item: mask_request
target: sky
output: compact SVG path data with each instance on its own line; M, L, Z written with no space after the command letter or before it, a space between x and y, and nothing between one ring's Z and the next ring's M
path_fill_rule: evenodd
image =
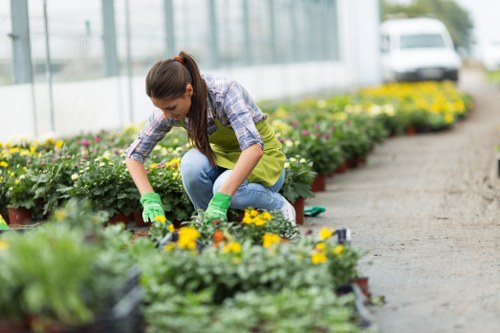
M455 0L465 9L467 9L470 13L474 23L474 35L477 42L477 46L476 50L480 56L483 49L493 42L500 42L500 0Z

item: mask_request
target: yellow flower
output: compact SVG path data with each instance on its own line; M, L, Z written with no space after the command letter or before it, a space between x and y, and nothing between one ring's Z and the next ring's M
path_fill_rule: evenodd
M227 253L231 252L237 254L241 252L241 245L237 242L230 242L226 244L225 244L223 249L223 253Z
M8 163L4 161L1 161L0 163L0 167L5 168L9 167L8 166Z
M168 243L164 246L163 250L167 252L169 252L173 250L174 248L175 250L176 244L174 243Z
M67 218L67 212L63 210L56 210L54 214L54 219L55 217L56 221L61 221Z
M156 163L152 163L151 165L150 163L150 169L156 169L157 168L157 164Z
M195 250L196 248L196 240L200 235L197 229L193 227L184 227L179 230L179 238L177 243L179 247L179 248L184 249Z
M272 217L270 213L266 211L265 211L261 213L260 216L263 219L267 221L268 221L272 219Z
M0 239L0 250L4 250L8 248L8 242L6 240L2 239Z
M323 242L318 242L320 243L316 244L315 249L318 251L323 253L324 252L326 248L326 244Z
M265 225L267 221L261 218L262 217L258 217L256 218L255 219L255 225L257 226L261 226Z
M344 248L345 249L343 245L338 245L331 251L336 255L340 255L344 252Z
M278 243L279 243L281 239L279 235L276 234L266 233L263 236L263 246L264 248L268 248L272 246L273 244Z
M311 256L311 260L314 265L325 263L327 262L327 258L325 254L316 252L314 252Z
M445 113L444 118L446 124L449 124L453 123L454 119L454 116L450 113Z
M165 168L171 168L178 169L180 165L180 158L173 158L173 159L169 161L169 162L165 164Z
M165 223L166 221L166 220L165 216L157 215L156 217L155 215L154 221L157 221L161 223Z
M173 224L169 224L168 227L169 232L171 233L175 231L175 228Z
M322 228L319 234L321 240L325 240L329 238L333 235L334 231L333 229L323 228Z
M64 144L64 142L59 140L60 141L57 141L55 145L57 148L61 148Z

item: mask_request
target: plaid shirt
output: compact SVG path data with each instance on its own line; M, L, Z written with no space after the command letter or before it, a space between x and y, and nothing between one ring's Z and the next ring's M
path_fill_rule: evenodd
M202 77L205 81L208 87L209 98L207 98L207 104L210 108L210 99L212 100L216 116L223 126L230 127L234 130L241 150L243 150L255 144L259 144L263 147L264 145L261 136L256 128L255 123L268 117L261 111L244 87L237 82L228 80L224 78L209 74L202 74ZM143 164L158 142L162 140L169 131L174 127L181 127L181 122L174 119L166 119L161 110L156 109L150 117L144 129L139 133L137 138L126 150L126 156ZM207 122L208 136L218 130L214 121L212 112L207 112L208 124ZM188 116L184 120L184 128L186 128L189 122Z

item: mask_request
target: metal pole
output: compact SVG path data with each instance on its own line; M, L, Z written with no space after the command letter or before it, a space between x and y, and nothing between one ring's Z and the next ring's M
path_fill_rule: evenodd
M177 53L175 43L175 30L173 10L173 5L172 0L164 0L164 14L166 34L166 51L167 57L173 55Z
M47 8L47 0L43 0L43 5L44 24L45 32L45 41L46 55L45 64L46 76L48 84L49 108L51 128L51 132L55 132L55 124L53 102L52 76L51 63L51 57L49 39L48 23Z
M251 37L250 26L250 16L248 0L243 0L243 15L244 45L244 54L243 52L244 60L244 64L247 65L251 65L252 63L252 47L251 43L252 43Z
M270 42L269 40L270 45L269 46L271 50L271 62L273 63L277 62L277 43L276 34L275 13L275 7L274 0L268 0L269 23L270 33Z
M215 0L209 0L209 31L210 35L208 39L210 44L208 47L210 51L210 64L213 69L219 66L218 43L217 22L216 15Z
M126 42L126 65L127 75L128 91L129 113L129 118L131 123L135 122L134 116L133 95L132 78L133 80L132 71L132 61L131 40L130 17L130 5L129 0L125 0L125 20Z
M102 11L103 29L103 33L105 64L105 76L108 77L117 76L119 71L118 68L118 62L116 40L114 0L102 0Z
M11 16L12 32L8 35L12 40L12 52L13 72L12 72L14 83L17 84L29 83L31 87L31 91L33 119L32 128L34 136L38 137L36 106L33 79L32 61L31 50L28 8L27 0L11 0Z

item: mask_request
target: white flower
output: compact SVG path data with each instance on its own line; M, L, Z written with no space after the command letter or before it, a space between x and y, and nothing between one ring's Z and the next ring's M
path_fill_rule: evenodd
M80 176L76 173L72 175L71 178L73 181L76 181L79 177Z

